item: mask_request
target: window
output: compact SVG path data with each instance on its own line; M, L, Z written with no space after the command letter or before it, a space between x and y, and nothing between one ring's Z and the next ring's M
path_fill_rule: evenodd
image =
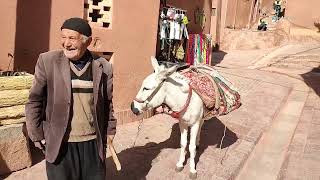
M112 0L85 0L84 3L84 19L86 19L91 25L100 27L111 28L112 16Z

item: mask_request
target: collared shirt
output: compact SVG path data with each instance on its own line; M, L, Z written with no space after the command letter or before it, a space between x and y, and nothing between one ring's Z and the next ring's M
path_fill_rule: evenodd
M88 61L91 61L92 59L91 53L87 50L83 56L78 60L74 61L71 61L75 66L78 70L82 70L84 68Z

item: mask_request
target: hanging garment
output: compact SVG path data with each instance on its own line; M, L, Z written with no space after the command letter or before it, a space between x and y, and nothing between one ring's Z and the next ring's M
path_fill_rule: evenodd
M187 28L188 20L187 16L186 16L183 14L181 14L181 20L182 18L181 23L182 21L181 25L180 34L180 38L181 40L184 36L186 39L189 39Z
M183 60L184 58L185 53L183 47L182 43L178 48L176 54L176 58L179 60Z
M174 39L178 40L182 40L180 38L180 21L179 23L180 16L179 14L175 14L174 23Z
M174 19L175 14L175 10L171 8L169 8L167 12L167 17L170 19Z
M181 19L181 26L179 34L180 33L179 35L181 36L178 38L182 39L184 34L184 28L186 27L184 23L183 22L184 14L182 14L180 15Z
M160 39L166 39L167 38L166 33L166 27L168 23L167 20L162 20L164 21L160 21Z
M170 26L169 30L170 29L169 33L170 31L169 35L169 39L171 40L174 39L175 29L175 22L172 20L169 21Z
M186 17L183 13L182 15L183 15L182 19L182 23L186 25L189 23L187 16Z
M160 43L161 41L161 45L160 49L163 50L165 49L165 39L161 39Z
M160 18L163 19L166 17L163 10L162 12L161 10Z
M183 60L185 55L185 52L183 47L184 41L184 39L182 39L180 43L179 42L178 47L176 51L176 59L181 60Z
M184 36L187 38L185 39L189 39L189 35L187 29L187 27L185 25L184 32Z

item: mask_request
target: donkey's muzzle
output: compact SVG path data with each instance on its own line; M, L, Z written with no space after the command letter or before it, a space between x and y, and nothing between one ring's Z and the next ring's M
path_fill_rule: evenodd
M139 115L140 113L140 111L136 108L134 106L134 102L132 102L131 105L131 110L135 115Z

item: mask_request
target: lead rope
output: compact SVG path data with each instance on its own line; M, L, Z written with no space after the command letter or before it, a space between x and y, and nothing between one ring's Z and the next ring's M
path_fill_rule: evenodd
M222 145L225 137L226 135L226 131L227 127L228 126L224 125L224 132L220 142L219 148L222 149ZM224 159L226 155L226 154L227 150L221 159L220 164L222 165L224 164L222 164ZM212 113L209 112L208 111L204 117L205 118Z
M226 126L225 124L224 133L220 143L220 150L222 148L222 144L226 134Z
M221 138L220 145L220 149L222 149L223 140L224 140L226 133L226 125L223 126L225 126L224 131L223 137ZM220 164L223 165L223 161L226 156L228 150L228 148L221 159Z
M135 147L136 142L141 130L141 128L143 121L143 117L139 122L138 129L134 142L132 146L132 148Z

